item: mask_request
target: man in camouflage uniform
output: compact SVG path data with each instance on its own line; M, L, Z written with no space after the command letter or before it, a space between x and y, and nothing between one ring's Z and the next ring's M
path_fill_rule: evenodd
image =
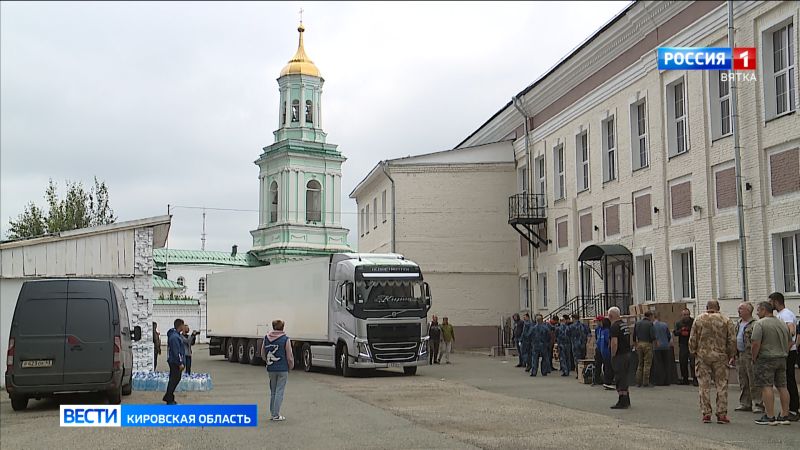
M544 377L551 371L549 363L548 347L550 340L550 328L548 324L544 323L542 314L536 314L536 324L532 330L531 346L532 350L531 365L531 369L530 376L536 376L541 361L541 372Z
M572 343L570 336L571 324L569 315L564 315L560 324L556 330L556 338L558 346L560 371L562 376L568 376L570 372L573 368Z
M753 308L752 304L748 302L739 304L738 311L740 319L737 325L737 352L736 363L741 394L739 398L740 404L734 411L752 411L756 413L763 413L761 389L755 385L755 378L752 357L752 338L753 327L757 320L753 315ZM729 364L734 364L732 359Z
M573 357L576 361L574 366L577 367L577 361L585 359L587 350L586 347L588 337L590 333L589 327L581 321L578 314L572 314L572 331L571 335L573 351Z
M690 334L689 345L690 352L696 355L696 374L699 380L699 390L700 404L703 423L710 423L712 410L710 398L710 388L712 380L716 388L717 423L725 424L730 422L727 416L728 386L728 361L736 355L736 333L733 322L719 312L720 308L718 300L710 300L707 304L707 312L702 314L695 320Z

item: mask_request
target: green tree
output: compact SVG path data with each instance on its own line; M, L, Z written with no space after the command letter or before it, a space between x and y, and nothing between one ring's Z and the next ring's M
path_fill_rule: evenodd
M113 223L117 220L109 201L109 193L105 182L99 182L95 176L93 187L87 192L81 182L72 182L66 181L66 194L63 199L59 199L56 185L51 178L44 196L48 209L46 217L43 210L31 202L27 205L24 212L15 219L9 219L9 239L22 239L52 233Z

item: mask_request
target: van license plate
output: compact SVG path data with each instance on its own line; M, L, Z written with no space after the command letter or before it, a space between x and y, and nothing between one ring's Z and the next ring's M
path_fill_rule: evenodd
M21 362L21 368L43 368L52 367L53 363L53 360L27 360Z
M401 367L401 364L399 363L388 363L388 367Z

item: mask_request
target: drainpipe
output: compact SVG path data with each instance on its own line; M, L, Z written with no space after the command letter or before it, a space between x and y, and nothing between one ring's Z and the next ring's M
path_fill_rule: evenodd
M517 110L524 118L524 142L526 154L527 188L530 192L533 186L532 180L531 153L529 143L529 116L522 106L520 98L516 96L512 98L512 103ZM530 305L531 313L533 313L533 281L532 277L533 269L533 247L528 239L528 284L528 298ZM530 232L528 232L528 238L530 238Z
M390 180L391 184L391 206L392 210L391 215L391 253L396 253L396 235L395 192L395 183L392 177L390 176L388 170L387 172L388 161L385 160L381 162L382 170L385 176Z
M729 79L731 98L731 124L734 142L734 152L736 187L737 209L738 229L740 253L740 269L742 296L742 301L748 301L747 260L744 218L741 169L738 115L738 88L735 76ZM728 8L728 43L730 48L734 48L733 1L728 0L727 4Z

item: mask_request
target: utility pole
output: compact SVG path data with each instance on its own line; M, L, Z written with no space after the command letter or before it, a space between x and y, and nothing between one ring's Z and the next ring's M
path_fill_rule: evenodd
M205 252L206 234L205 226L206 222L206 211L204 207L202 215L202 224L201 245L201 250Z

